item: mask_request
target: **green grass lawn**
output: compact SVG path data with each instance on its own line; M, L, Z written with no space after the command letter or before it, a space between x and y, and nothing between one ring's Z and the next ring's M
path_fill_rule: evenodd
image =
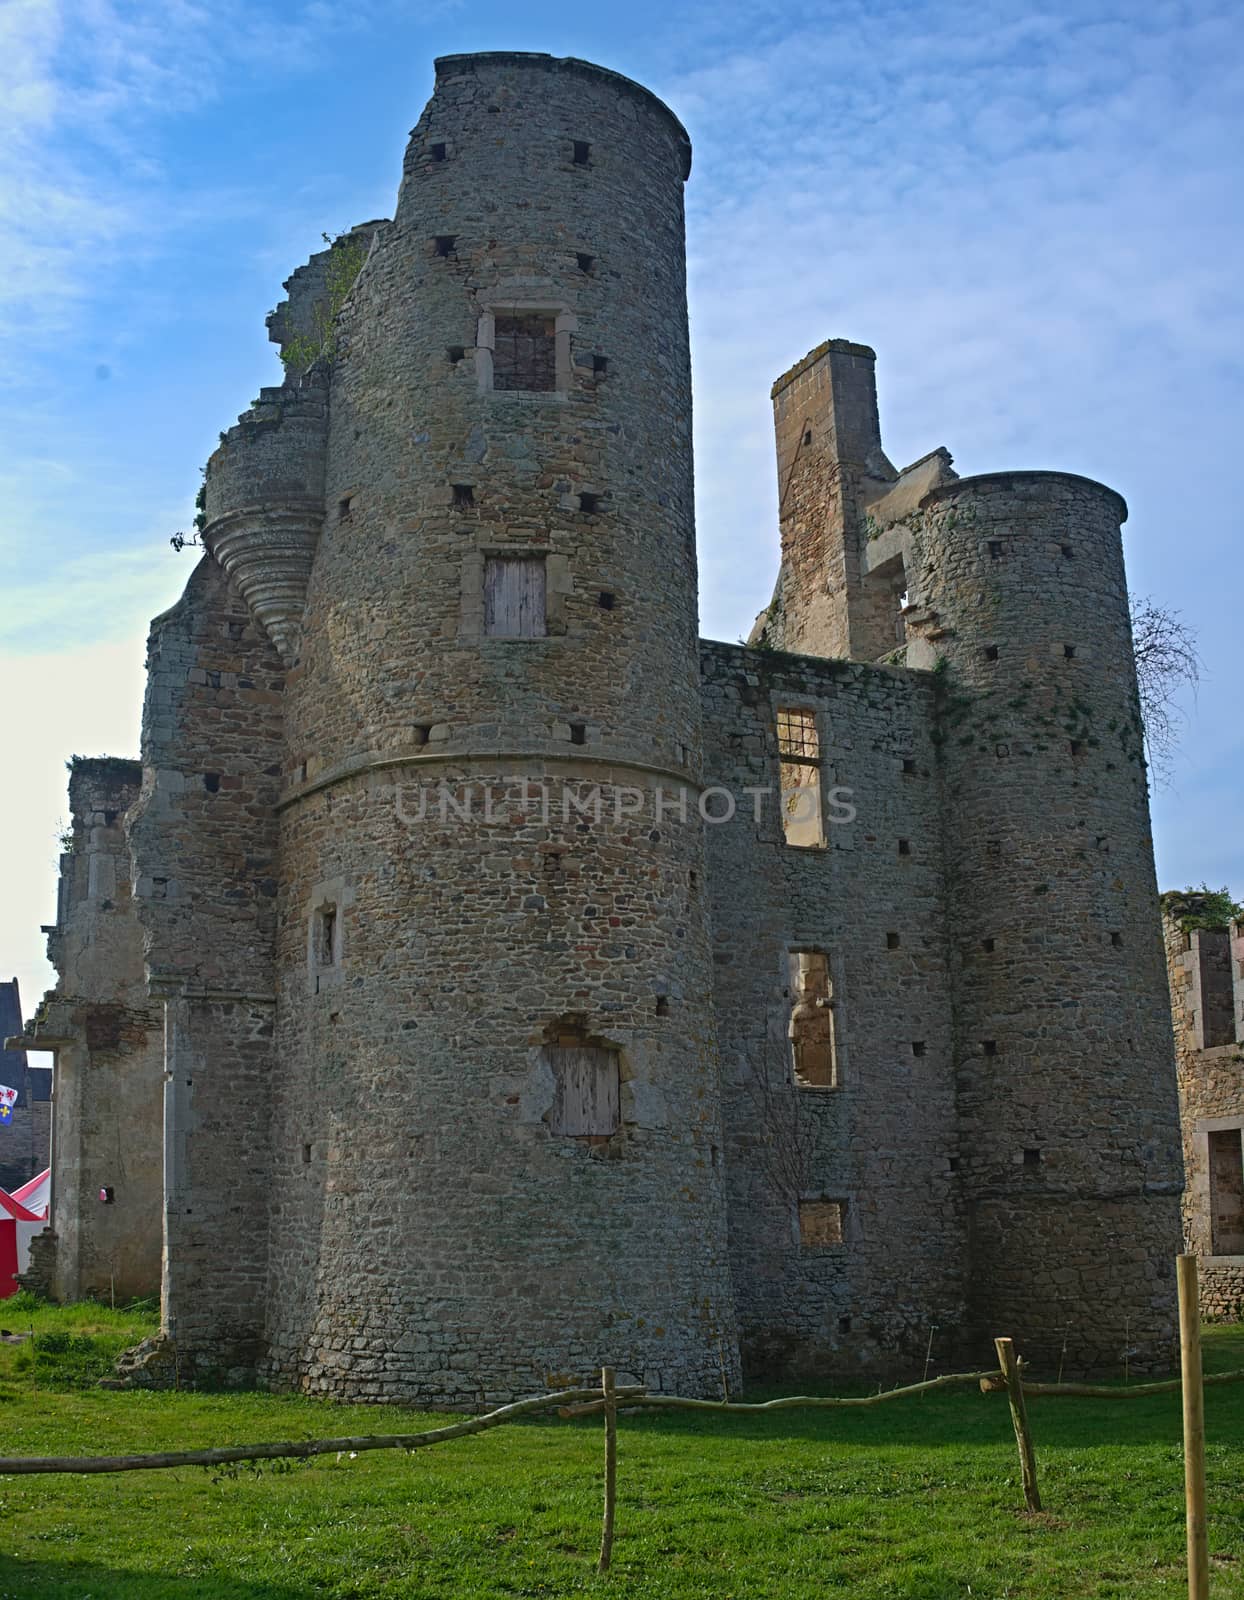
M549 1596L607 1592L632 1597L792 1600L839 1592L856 1600L1001 1600L1005 1597L1177 1597L1186 1593L1179 1395L1123 1402L1058 1399L1029 1401L1046 1514L1023 1515L1006 1398L965 1389L860 1412L788 1412L760 1418L682 1413L623 1418L620 1425L618 1533L612 1574L596 1577L602 1451L599 1419L522 1423L404 1456L384 1452L224 1476L202 1468L94 1477L0 1477L0 1600L361 1600L365 1597ZM32 1364L28 1347L0 1345L0 1454L113 1453L416 1428L413 1412L259 1395L180 1395L101 1391L91 1385L92 1365L150 1329L143 1317L91 1307L6 1311L0 1302L0 1326L70 1336ZM1244 1384L1206 1391L1214 1596L1244 1596ZM1244 1368L1244 1327L1206 1329L1207 1369Z

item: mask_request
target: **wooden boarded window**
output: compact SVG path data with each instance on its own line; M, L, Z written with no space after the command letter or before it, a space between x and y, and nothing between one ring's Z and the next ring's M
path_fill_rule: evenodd
M493 386L495 390L552 391L556 389L556 345L555 318L551 313L509 313L495 315L493 358Z
M537 638L546 636L546 569L544 556L498 556L486 558L484 576L484 632L486 636L502 638Z
M844 1242L843 1225L845 1208L843 1201L822 1199L799 1201L799 1223L800 1245L805 1248L816 1248L840 1245Z
M1210 1132L1208 1136L1211 1230L1211 1249L1215 1255L1244 1255L1244 1149L1239 1128Z
M576 1045L549 1047L546 1054L555 1078L555 1100L548 1119L554 1134L584 1138L607 1138L616 1133L620 1125L620 1080L618 1052L607 1047Z

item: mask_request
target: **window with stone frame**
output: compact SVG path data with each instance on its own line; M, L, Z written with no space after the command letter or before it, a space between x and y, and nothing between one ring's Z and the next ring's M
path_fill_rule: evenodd
M484 565L484 636L496 638L543 638L548 633L546 558L541 554L487 556Z
M844 1241L845 1202L838 1200L817 1198L800 1200L798 1205L799 1239L802 1248L821 1248L842 1245Z
M339 931L337 906L327 903L318 908L315 914L313 933L313 960L316 968L327 968L337 964L339 953Z
M811 709L796 707L777 707L776 714L780 769L780 799L785 840L788 845L803 848L818 848L825 844L821 791L821 756L815 714Z
M788 959L788 991L790 1002L788 1037L790 1044L793 1081L800 1088L834 1088L839 1086L832 987L828 958L822 950L790 951Z
M1244 1146L1240 1128L1209 1131L1208 1140L1209 1194L1212 1253L1216 1255L1244 1255Z
M513 390L533 392L556 390L556 316L548 312L499 312L495 313L492 364L494 390Z

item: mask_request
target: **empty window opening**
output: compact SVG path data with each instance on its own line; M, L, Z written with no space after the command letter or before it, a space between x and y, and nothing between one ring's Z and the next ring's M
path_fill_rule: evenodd
M1082 753L1083 747L1083 742L1078 740L1071 740L1069 743L1069 749L1070 753L1073 757L1077 757Z
M911 1046L913 1056L918 1057L923 1057L926 1053L926 1041L913 1041Z
M981 940L981 949L986 953L993 953L996 948L996 940L992 937L987 937Z
M1074 659L1076 655L1076 646L1072 644L1064 644L1063 649L1064 658L1068 660Z
M1034 1148L1025 1148L1023 1152L1023 1165L1026 1167L1035 1167L1041 1164L1042 1157L1040 1149Z
M501 638L537 638L546 636L546 569L544 556L486 557L484 579L484 632L486 636Z
M337 908L333 906L324 906L316 913L314 954L316 966L321 967L329 967L335 965L337 960L338 926Z
M452 364L456 364L464 360L466 352L466 346L447 346L446 353L447 360Z
M982 1041L982 1051L985 1056L995 1056L998 1052L997 1042L991 1039Z
M832 986L827 955L820 951L792 951L788 957L788 991L792 998L788 1029L795 1084L806 1088L834 1088L838 1084Z
M986 840L986 852L988 855L997 856L1001 854L1001 844L1000 840L992 839Z
M698 888L698 873L696 869L689 869L688 880L688 884L690 891L694 893Z
M600 510L601 502L601 495L590 492L580 492L578 496L579 508L581 512L592 514L596 513Z
M916 773L917 769L915 758L903 758L902 763L902 772L906 775L911 775Z
M991 645L984 648L983 653L986 660L995 661L999 659L999 647L995 645Z
M1211 1249L1215 1255L1244 1255L1244 1155L1239 1128L1209 1132L1208 1140L1211 1228Z
M719 1147L714 1144L710 1148L711 1165L715 1168L719 1166L720 1162L720 1154Z
M473 507L475 503L473 486L466 484L453 484L452 489L452 503L454 507L459 509Z
M584 745L586 742L586 725L582 723L573 723L569 725L570 727L570 743L577 745Z
M580 252L576 254L576 258L579 269L584 273L591 275L594 269L596 258L590 254Z
M607 591L600 591L598 598L598 604L601 609L608 610L614 609L615 605L615 597L614 593Z
M1001 559L1003 552L1003 543L999 540L991 540L987 542L990 559L995 560Z
M494 319L493 386L495 390L516 391L553 391L556 387L556 345L555 318L547 313L498 314Z
M890 931L885 934L886 948L892 950L899 948L901 945L901 938L898 932Z
M435 236L434 245L434 252L437 257L447 258L456 256L456 244L458 236L451 235Z
M805 848L822 847L825 842L822 812L819 738L814 712L804 708L780 708L775 709L780 762L780 785L784 834L787 845Z
M310 1164L312 1157L312 1144L304 1142L302 1145L302 1160L303 1164Z
M852 1320L849 1315L843 1315L838 1318L838 1329L840 1334L847 1334L851 1332Z
M902 856L911 856L911 844L909 840L900 838L897 842L898 854Z
M956 1172L960 1170L960 1158L956 1156L947 1157L948 1170L952 1172Z
M343 521L350 519L352 512L353 495L348 495L341 498L338 503L338 518Z
M1074 554L1073 547L1069 544L1061 544L1061 551L1062 557L1066 559L1074 559Z
M429 150L430 157L433 162L444 162L447 158L447 145L442 142L431 143Z
M660 995L656 997L655 1008L655 1014L659 1017L668 1017L670 1014L670 1003L668 995Z
M803 446L810 446L813 441L813 435L811 430L806 430L803 435Z
M109 1186L100 1187L99 1194L99 1201L104 1204L113 1204L115 1199L115 1192L113 1187Z
M427 744L430 736L431 729L430 725L414 725L412 728L412 737L413 743L417 746L422 746Z
M1236 1043L1233 981L1229 931L1223 928L1192 930L1192 997L1196 1047L1201 1050Z
M592 370L595 376L599 379L605 377L608 371L609 363L608 358L599 354L593 354L592 359Z
M1123 946L1123 937L1119 931L1112 931L1110 937L1112 946L1117 948Z
M573 144L573 164L585 166L590 164L591 154L591 146L589 142L575 140Z
M220 786L220 775L216 773L205 773L203 780L206 791L213 794L219 792Z
M800 1244L805 1248L814 1248L841 1245L843 1240L844 1202L835 1200L816 1199L799 1201L798 1211Z
M578 1043L550 1045L544 1053L553 1072L555 1088L554 1102L547 1119L552 1133L591 1142L605 1140L617 1133L620 1127L620 1073L618 1052L612 1048Z

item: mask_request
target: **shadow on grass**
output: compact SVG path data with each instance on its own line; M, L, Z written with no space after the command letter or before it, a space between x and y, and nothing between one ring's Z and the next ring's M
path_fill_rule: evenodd
M232 1579L218 1572L182 1577L72 1561L22 1561L0 1557L0 1600L138 1600L304 1600L325 1593L322 1587L275 1585L268 1581L257 1583Z

